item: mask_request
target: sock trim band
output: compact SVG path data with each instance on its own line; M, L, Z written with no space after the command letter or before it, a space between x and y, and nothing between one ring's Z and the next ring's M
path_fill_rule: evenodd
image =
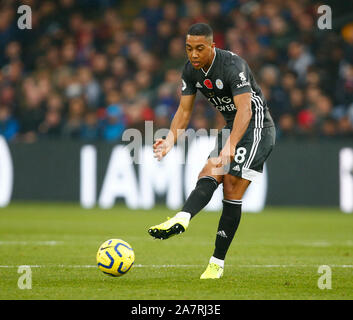
M198 181L200 181L202 179L209 179L213 181L216 185L216 187L218 187L218 183L216 179L214 177L210 176L205 176L201 177Z
M226 203L237 205L242 205L242 200L233 200L223 199L222 201Z

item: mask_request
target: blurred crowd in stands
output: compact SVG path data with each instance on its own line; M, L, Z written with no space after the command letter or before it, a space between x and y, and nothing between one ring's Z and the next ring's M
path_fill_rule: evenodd
M33 142L39 139L69 139L119 141L125 128L137 128L143 131L145 121L152 120L155 128L168 128L179 103L181 70L186 61L185 48L185 35L190 25L197 22L206 22L212 26L217 47L233 51L243 57L249 64L266 97L275 122L279 140L291 137L318 138L353 137L353 22L348 22L335 30L319 30L316 23L318 2L303 0L277 0L257 1L235 0L212 1L190 0L171 1L153 0L140 1L92 0L0 0L0 133L9 141ZM223 117L198 94L190 126L195 129L223 127ZM18 18L17 7L22 4L28 4L32 10L32 30L20 30L17 25Z

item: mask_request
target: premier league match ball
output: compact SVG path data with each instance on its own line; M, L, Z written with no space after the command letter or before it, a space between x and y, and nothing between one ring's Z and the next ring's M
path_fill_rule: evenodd
M131 246L126 242L122 240L118 239L111 239L106 241L99 247L96 258L98 267L103 273L116 277L122 276L128 272L134 264L135 258L134 252Z

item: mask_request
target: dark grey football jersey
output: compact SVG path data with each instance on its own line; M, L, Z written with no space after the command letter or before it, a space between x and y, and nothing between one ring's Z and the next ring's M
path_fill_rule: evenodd
M272 126L274 125L268 109L266 101L260 88L256 82L250 69L246 61L239 56L229 51L215 48L215 57L210 67L206 73L203 69L195 70L189 61L185 64L182 75L182 95L194 95L199 89L212 105L221 112L228 124L232 123L236 114L237 110L232 97L247 92L251 93L251 101L253 114L249 126L260 128Z

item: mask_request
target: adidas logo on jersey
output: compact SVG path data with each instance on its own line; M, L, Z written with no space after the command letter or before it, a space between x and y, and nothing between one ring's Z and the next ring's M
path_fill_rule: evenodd
M202 88L202 86L198 81L196 84L197 89L198 88Z
M221 230L217 232L217 236L218 235L224 238L227 238L227 236L224 230Z
M238 171L240 171L240 167L241 166L237 165L233 168L233 170Z

